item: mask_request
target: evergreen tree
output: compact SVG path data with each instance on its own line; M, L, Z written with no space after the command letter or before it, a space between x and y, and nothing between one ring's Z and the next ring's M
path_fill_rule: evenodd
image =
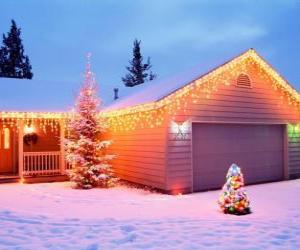
M21 29L17 27L17 25L13 19L10 31L6 37L3 33L3 45L0 50L0 77L19 78L23 78L32 79L33 75L32 70L28 56L24 55L24 49L22 44L22 40L20 36L21 34Z
M126 76L122 78L122 80L125 85L125 86L130 87L144 83L144 82L154 80L157 76L151 71L150 70L152 67L149 56L146 64L143 63L143 58L141 52L140 45L141 41L139 41L136 39L134 40L133 53L133 59L129 62L130 66L125 67L129 72Z
M79 94L75 107L75 111L74 115L68 124L69 137L65 140L66 160L74 166L69 173L70 179L75 185L76 188L89 189L95 187L108 187L114 185L117 180L109 163L109 162L114 156L106 154L106 148L110 145L110 141L101 140L101 136L104 131L106 126L105 121L98 117L99 108L100 101L96 94L96 84L95 79L90 69L90 64L88 63L84 82Z
M223 187L221 195L218 201L220 207L223 212L226 213L240 215L251 213L249 205L250 203L246 193L243 188L244 184L244 180L243 175L240 168L236 164L232 164L230 167L226 176L226 182Z
M4 55L4 51L0 48L0 78L4 73L3 74L4 67L4 57L5 59Z

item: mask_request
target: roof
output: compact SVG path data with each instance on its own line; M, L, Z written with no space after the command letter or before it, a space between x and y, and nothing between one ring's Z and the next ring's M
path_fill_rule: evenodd
M166 78L162 78L155 80L133 87L124 87L120 89L121 98L107 106L104 110L109 111L116 110L148 103L156 102L160 100L179 89L200 78L205 74L209 72L217 66L224 64L224 60L218 59L208 63L204 62L188 70L171 76ZM129 91L126 89L134 89L134 91ZM123 92L127 93L122 96Z
M172 76L167 78L163 78L144 83L133 87L123 87L119 89L120 94L121 98L106 107L104 111L116 110L129 107L158 101L167 96L171 93L193 81L198 78L210 69L209 67L196 67L189 70ZM132 90L130 93L130 88Z
M0 111L21 112L57 112L66 111L72 108L78 89L80 85L75 83L61 82L57 82L37 80L18 79L6 78L0 78Z
M107 107L104 109L105 113L113 113L117 114L120 109L123 113L130 112L133 107L135 112L140 107L146 107L150 109L154 107L158 107L159 105L154 106L149 104L156 104L179 91L185 87L196 82L196 80L203 80L218 71L222 71L228 66L233 65L241 60L251 57L255 61L275 78L277 82L290 93L300 102L300 97L298 92L281 76L261 57L258 54L254 49L249 49L243 53L224 62L215 63L213 68L211 65L204 65L196 67L188 71L166 79L161 79L145 83L140 86L136 86L136 92L123 98Z
M298 92L294 89L268 64L252 49L251 49L225 62L220 60L208 63L208 61L183 73L177 74L168 78L151 81L135 87L126 87L124 86L120 88L120 99L112 103L113 87L105 85L100 85L100 94L105 94L106 107L104 109L104 114L114 114L118 111L130 112L140 107L144 109L146 104L149 109L157 107L158 102L164 104L161 100L166 100L168 97L191 85L197 81L201 82L216 72L220 72L225 69L228 65L232 65L242 59L247 57L251 57L259 63L263 67L290 93L298 100L300 100ZM74 102L80 87L80 81L74 83L68 82L56 82L37 80L14 79L8 78L0 78L0 112L65 112L70 110L74 106ZM155 107L151 104L157 105ZM217 67L213 68L212 65Z

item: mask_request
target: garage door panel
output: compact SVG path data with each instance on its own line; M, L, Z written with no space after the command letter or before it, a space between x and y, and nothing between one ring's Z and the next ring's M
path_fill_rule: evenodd
M282 146L278 146L282 144L282 140L276 140L272 139L272 143L270 143L271 141L267 138L266 137L267 144L259 143L258 144L257 138L252 139L250 138L248 139L241 139L236 141L230 140L230 144L229 146L228 140L218 140L206 142L203 142L203 145L199 146L197 149L199 153L196 157L199 157L205 155L212 154L216 154L216 142L218 145L218 154L229 153L229 154L233 152L248 153L250 147L253 151L251 152L265 152L282 151ZM260 139L263 140L263 138Z
M194 158L194 163L200 164L204 164L207 166L211 165L217 167L216 165L220 162L224 162L235 163L242 166L244 164L254 164L252 165L258 164L260 165L275 162L281 162L282 160L282 151L275 150L266 152L253 150L253 153L250 153L249 150L248 151L240 152L219 152L221 153L215 151L212 153L207 154L203 155L199 154L198 156ZM206 170L202 169L201 171L205 171L210 169L206 168Z
M268 181L282 180L283 176L283 127L279 125L248 125L226 124L193 124L193 168L194 190L203 190L219 188L224 184L227 171L231 164L234 163L240 165L245 176L246 184Z

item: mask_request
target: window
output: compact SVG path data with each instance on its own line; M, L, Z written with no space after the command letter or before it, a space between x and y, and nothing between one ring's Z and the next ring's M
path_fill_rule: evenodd
M4 128L4 149L9 149L10 147L10 132L9 128Z
M251 81L248 75L246 74L240 74L237 79L237 83L236 84L238 87L251 88Z

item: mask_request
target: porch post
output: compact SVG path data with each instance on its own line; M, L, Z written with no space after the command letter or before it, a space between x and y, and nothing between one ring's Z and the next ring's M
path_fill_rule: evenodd
M19 127L18 136L18 173L20 178L24 177L23 176L23 168L24 164L23 160L23 144L24 126L24 122L21 118L18 122L18 129Z
M64 147L65 131L65 121L63 118L60 122L60 170L61 174L65 174L65 151Z

